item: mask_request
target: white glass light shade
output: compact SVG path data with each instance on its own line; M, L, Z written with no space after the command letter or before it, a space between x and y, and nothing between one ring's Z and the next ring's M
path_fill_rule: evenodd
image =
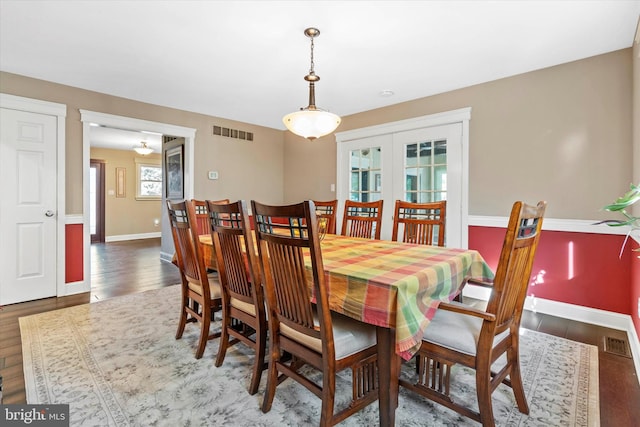
M142 144L139 148L138 146L134 147L134 150L139 154L143 156L150 154L153 152L153 149L148 147L146 144L147 143L142 143Z
M293 133L311 140L324 136L332 132L338 127L341 122L341 118L335 114L326 111L315 109L304 109L286 115L283 119L285 126Z

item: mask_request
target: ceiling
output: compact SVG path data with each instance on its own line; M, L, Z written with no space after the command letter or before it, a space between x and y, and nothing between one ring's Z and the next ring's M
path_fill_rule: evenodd
M302 31L312 25L322 32L315 42L315 72L322 78L316 85L316 104L341 116L348 115L630 47L640 15L640 1L564 1L274 1L56 1L0 0L0 70L145 102L280 129L284 115L308 104L308 87L303 78L309 71L310 42ZM128 149L139 143L140 134L125 143Z

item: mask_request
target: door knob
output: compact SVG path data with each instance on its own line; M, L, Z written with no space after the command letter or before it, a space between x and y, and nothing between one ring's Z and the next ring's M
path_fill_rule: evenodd
M45 212L45 216L48 217L52 217L54 216L54 212L50 210L48 210Z

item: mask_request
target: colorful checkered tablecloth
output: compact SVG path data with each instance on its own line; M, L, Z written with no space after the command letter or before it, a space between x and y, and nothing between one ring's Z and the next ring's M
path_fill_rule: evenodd
M396 353L408 361L418 350L424 331L433 317L440 302L449 302L454 298L464 280L471 277L482 280L492 280L494 274L477 251L356 238L327 234L321 243L322 256L326 282L329 286L329 302L331 310L372 325L396 329ZM204 258L213 256L210 236L200 236L200 241L208 250ZM308 269L310 274L310 260L307 256Z
M483 280L493 279L493 273L479 253L474 250L456 249L379 240L372 240L332 235L326 235L321 244L325 276L329 289L329 302L332 310L369 324L385 327L396 327L396 352L407 361L418 350L424 331L433 317L440 302L449 302L454 298L464 280L471 277Z

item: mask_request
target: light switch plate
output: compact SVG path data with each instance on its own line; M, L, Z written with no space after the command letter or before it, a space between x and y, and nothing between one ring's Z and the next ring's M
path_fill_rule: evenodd
M218 172L216 171L209 171L208 174L208 179L213 180L217 180L218 178Z

